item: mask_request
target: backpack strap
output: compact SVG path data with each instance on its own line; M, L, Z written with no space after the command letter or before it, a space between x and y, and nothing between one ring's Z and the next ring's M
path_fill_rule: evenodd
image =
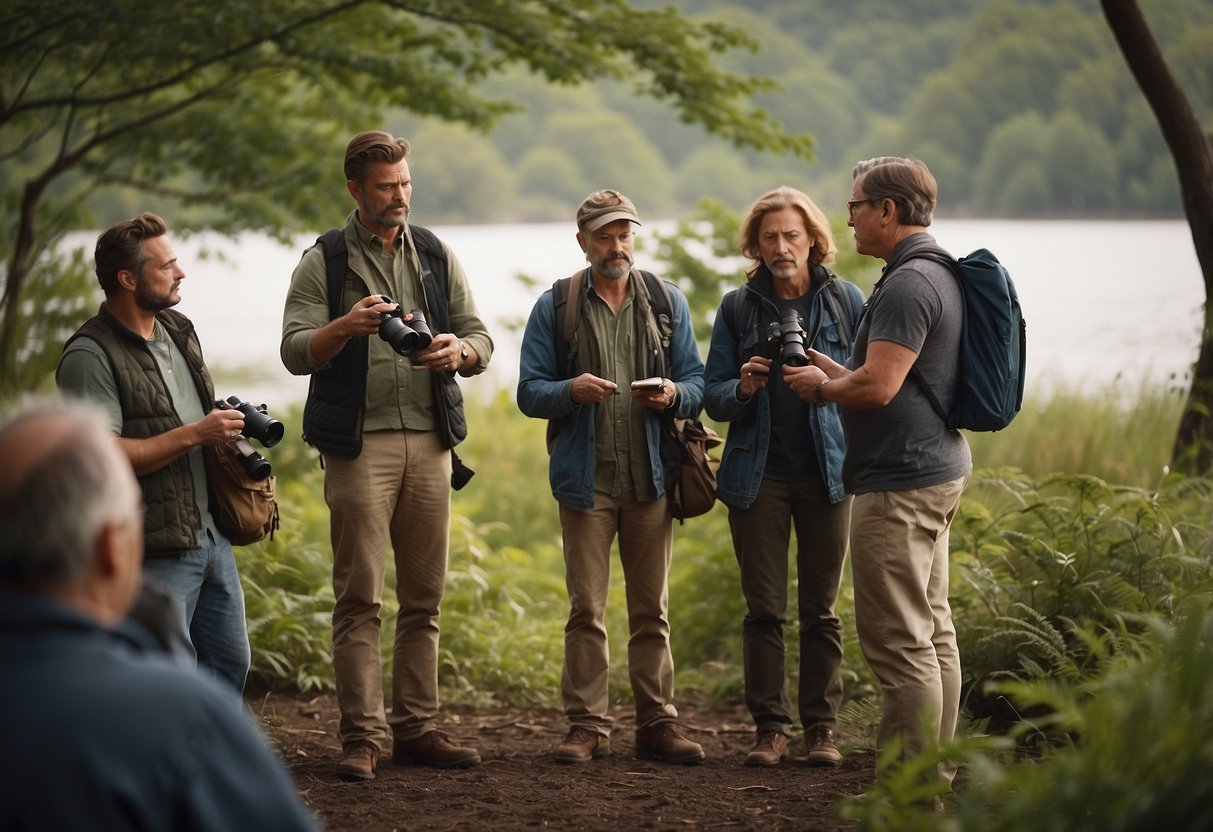
M553 296L554 320L559 325L555 332L555 345L558 369L564 378L571 378L573 365L577 351L576 340L576 327L579 316L585 270L581 270L568 277L555 280L552 287Z
M662 364L661 374L664 378L670 370L671 362L670 352L673 329L672 301L667 283L650 272L641 270L640 273L645 283L652 314L649 316L648 327L651 335L659 346Z
M342 291L346 275L347 253L343 229L334 228L328 230L317 239L316 243L323 246L326 266L326 285L330 319L336 319L345 313L341 308L342 302Z
M912 256L898 264L898 268L914 259L924 259L946 266L956 279L960 287L963 299L964 285L959 275L957 261L941 248L936 246L931 246L914 252ZM915 362L912 366L909 374L917 383L936 413L945 424L950 420L940 401L929 385ZM959 369L955 385L960 385Z

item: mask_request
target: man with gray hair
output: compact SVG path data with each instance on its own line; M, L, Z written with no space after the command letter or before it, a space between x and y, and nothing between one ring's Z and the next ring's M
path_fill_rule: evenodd
M949 529L973 465L967 440L938 416L922 385L932 389L947 413L955 391L964 303L957 280L946 266L916 255L938 246L927 231L936 202L937 184L924 162L900 157L879 157L855 165L848 225L853 228L857 251L887 262L858 327L853 355L844 367L818 351L810 351L810 366L783 369L790 385L811 400L839 403L846 442L843 476L845 487L854 494L850 546L853 570L856 624L862 651L883 686L884 706L877 744L900 741L903 758L917 753L930 743L951 741L958 720L961 674L956 636L948 599ZM941 765L940 775L949 783L955 769Z
M439 612L447 575L452 486L459 488L470 475L453 450L468 433L457 376L475 376L486 369L494 346L473 299L467 276L454 253L429 230L408 223L413 188L406 140L378 130L357 134L347 145L344 164L347 189L355 204L343 227L329 231L304 255L293 274L285 303L280 353L291 374L312 376L303 422L304 438L322 453L334 564L333 659L339 708L342 751L337 774L348 781L373 779L382 747L391 742L394 762L450 768L470 767L481 760L476 748L456 744L439 726ZM385 571L385 544L390 540L394 558L398 610L392 658L391 716L385 714L379 618Z
M703 367L694 338L687 301L677 288L633 267L634 226L640 223L632 200L609 188L589 195L578 208L576 240L590 265L541 295L531 313L523 338L517 399L523 414L551 420L550 482L560 510L570 614L566 625L562 699L570 730L554 754L558 762L583 763L608 753L612 719L608 714L608 645L604 619L610 576L611 547L617 536L626 586L629 631L628 669L636 705L636 756L691 765L704 759L703 747L680 734L673 698L674 669L669 641L668 576L672 552L671 472L663 461L670 449L670 419L696 417L703 403ZM653 306L668 295L668 332L663 335ZM573 338L563 359L561 345L570 319Z
M102 411L91 404L54 397L28 401L0 422L0 529L0 664L5 670L0 692L0 734L5 740L0 760L0 828L7 830L245 829L308 830L316 828L283 767L250 724L238 697L163 653L150 635L124 619L140 586L143 539L141 491Z

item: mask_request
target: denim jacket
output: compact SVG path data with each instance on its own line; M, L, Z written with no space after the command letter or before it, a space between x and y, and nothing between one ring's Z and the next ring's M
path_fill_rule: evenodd
M549 477L553 495L558 502L571 508L586 509L594 505L596 404L576 404L571 397L572 382L558 365L556 347L559 327L554 320L553 292L549 289L540 296L530 313L521 346L519 379L516 398L521 411L530 418L564 419L550 449ZM645 412L645 431L653 485L658 499L666 494L668 473L662 467L662 445L669 433L663 426L671 417L696 418L703 406L703 366L694 337L686 298L673 284L669 284L673 317L668 376L678 388L675 408L663 414L648 408ZM639 285L642 281L634 270L630 278ZM582 290L588 292L592 282L586 279Z
M756 497L765 467L771 435L770 396L765 386L746 402L738 399L741 365L752 355L762 353L768 323L778 321L770 272L763 268L745 285L727 295L715 317L705 375L705 403L707 415L718 422L730 422L717 479L718 498L732 507L748 508ZM852 302L840 301L841 314L852 317L848 330L853 336L864 300L860 289L819 266L812 269L812 306L809 320L804 323L806 333L818 332L810 346L842 364L848 358L852 344L844 340L824 295L828 282L838 280ZM811 410L809 427L813 432L818 466L832 503L838 503L847 496L842 484L842 465L845 447L837 404L829 403ZM741 330L734 336L723 310L736 303Z

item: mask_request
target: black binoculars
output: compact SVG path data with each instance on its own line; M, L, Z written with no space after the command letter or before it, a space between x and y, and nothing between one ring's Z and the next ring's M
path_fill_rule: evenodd
M272 472L272 466L252 446L248 440L254 439L267 448L272 447L279 443L284 435L284 425L267 415L267 408L265 404L255 406L243 401L238 397L232 396L225 400L215 400L215 406L220 409L236 409L244 415L244 426L241 436L232 440L239 461L250 478L259 482L268 478Z
M410 310L411 320L404 321L402 309L397 305L394 311L384 314L378 330L379 337L388 343L394 351L403 356L409 356L416 351L426 347L432 342L432 334L421 310L417 309ZM380 295L382 302L390 304L395 302L385 295Z

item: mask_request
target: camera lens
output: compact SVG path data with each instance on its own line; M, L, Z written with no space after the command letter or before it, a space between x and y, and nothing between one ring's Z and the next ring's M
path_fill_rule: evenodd
M782 349L782 360L785 365L796 367L806 366L809 362L804 347L804 331L802 327L799 314L792 308L782 313L780 326Z

